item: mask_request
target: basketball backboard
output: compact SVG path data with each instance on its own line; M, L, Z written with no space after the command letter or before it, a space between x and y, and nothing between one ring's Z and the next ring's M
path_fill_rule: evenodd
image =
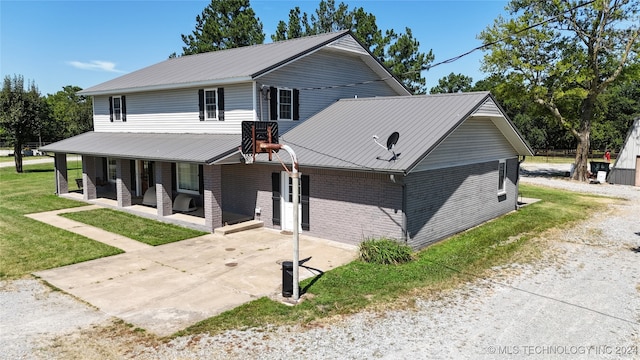
M271 150L261 148L260 144L264 143L279 144L278 133L278 123L274 121L262 122L264 121L242 121L242 129L241 152L246 155L254 155L260 153L269 153L271 156Z

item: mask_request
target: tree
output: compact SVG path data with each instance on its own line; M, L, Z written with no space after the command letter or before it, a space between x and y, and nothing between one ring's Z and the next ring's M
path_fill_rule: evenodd
M50 109L51 121L42 130L42 136L49 140L57 140L77 135L89 131L93 130L92 113L93 111L91 99L77 94L78 91L83 90L79 86L63 86L63 90L47 96L46 100Z
M462 74L454 74L452 71L449 75L438 80L438 85L431 88L430 92L431 94L442 93L451 93L466 92L471 91L473 79L469 77Z
M535 0L512 0L506 8L514 18L507 20L500 17L478 36L488 45L489 52L484 57L483 70L495 74L505 74L507 81L523 84L530 99L547 110L556 122L573 135L577 142L574 179L585 181L588 175L587 163L590 146L590 137L593 123L603 119L598 106L606 89L620 77L628 64L638 53L638 31L640 4L637 0L597 0L579 4L570 0L539 1Z
M393 30L382 31L377 27L375 15L367 12L361 7L350 10L348 6L342 2L336 6L335 0L321 0L314 14L301 13L300 8L296 7L289 12L289 22L280 21L272 40L277 41L341 30L350 30L357 39L409 89L416 93L426 93L425 79L422 75L422 71L428 69L429 65L434 59L432 52L425 53L419 52L419 42L413 37L411 29L406 28L404 34L398 34Z
M262 24L250 6L249 0L212 0L210 4L205 8L201 14L196 16L196 29L189 35L182 35L182 40L187 45L183 47L183 55L187 55L233 48L258 44L262 44L265 37ZM175 57L174 53L169 57Z
M6 75L3 82L2 92L0 94L0 127L9 141L13 146L16 172L23 173L22 160L22 151L25 144L36 135L41 124L47 120L47 109L46 102L42 99L36 85L32 82L28 82L26 90L23 77L19 74L12 77Z

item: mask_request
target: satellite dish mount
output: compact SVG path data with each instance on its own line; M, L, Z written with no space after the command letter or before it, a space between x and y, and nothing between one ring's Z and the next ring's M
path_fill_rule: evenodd
M379 142L378 141L379 137L377 135L373 135L374 142L380 146L393 154L393 155L390 160L389 158L387 161L393 161L397 160L397 159L400 154L401 153L395 153L394 149L396 144L397 144L399 137L399 133L397 132L393 132L388 138L385 146ZM380 157L377 157L378 160L386 160Z

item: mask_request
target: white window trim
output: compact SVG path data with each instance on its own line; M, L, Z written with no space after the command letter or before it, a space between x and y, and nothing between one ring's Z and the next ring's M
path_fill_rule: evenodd
M506 159L501 159L500 161L499 159L498 170L498 178L499 184L500 186L500 166L504 164L504 172L502 182L502 190L499 186L498 188L497 193L498 195L502 195L506 194L507 190L507 177L508 179L507 172L507 164Z
M289 121L293 121L293 110L294 104L293 93L293 89L287 88L277 88L278 99L277 103L278 109L277 114L278 112L278 120ZM282 90L290 92L290 103L287 104L290 106L290 118L285 118L281 117L281 113L280 109L281 105L280 96L280 91L284 91Z
M123 117L122 106L122 96L112 96L112 101L113 121L118 121L122 122ZM118 99L119 105L117 109L118 111L116 112L116 99ZM119 118L118 120L117 114L119 114Z
M204 120L207 121L218 121L219 119L219 104L218 89L216 88L207 88L209 89L204 89ZM207 105L207 92L211 92L212 90L215 94L215 112L214 117L210 117L208 116Z
M184 189L183 190L180 186L180 163L176 163L176 188L179 193L184 193L189 194L198 195L200 194L198 190ZM183 164L187 164L195 166L196 172L197 186L195 187L199 188L199 168L198 164L185 163Z

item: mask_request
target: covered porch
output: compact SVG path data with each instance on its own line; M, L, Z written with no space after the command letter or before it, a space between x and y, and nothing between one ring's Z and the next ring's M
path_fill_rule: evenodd
M138 215L210 232L226 224L246 220L234 214L224 212L222 204L221 166L213 163L237 152L240 137L235 135L165 134L100 133L90 132L43 147L44 151L55 153L56 191L58 195L123 210ZM67 154L77 154L82 156L82 175L71 179L67 170ZM69 191L69 182L76 181L79 191Z

